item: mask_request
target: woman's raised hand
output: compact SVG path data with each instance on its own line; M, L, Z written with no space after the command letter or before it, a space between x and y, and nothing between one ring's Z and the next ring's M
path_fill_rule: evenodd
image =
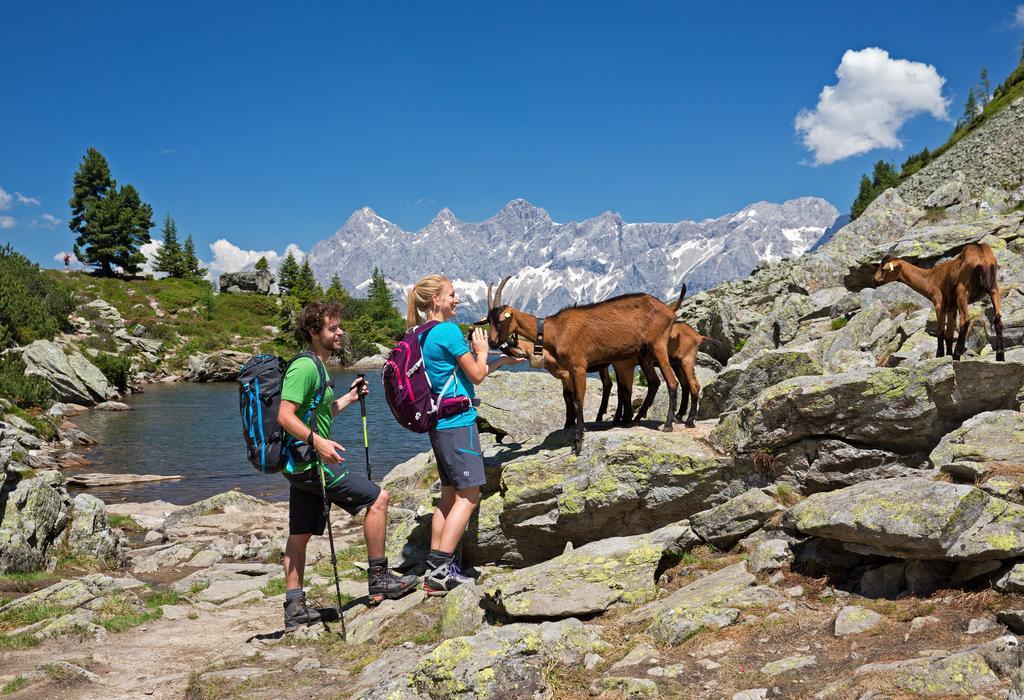
M488 353L488 342L486 334L483 328L475 328L472 335L472 349L475 354Z

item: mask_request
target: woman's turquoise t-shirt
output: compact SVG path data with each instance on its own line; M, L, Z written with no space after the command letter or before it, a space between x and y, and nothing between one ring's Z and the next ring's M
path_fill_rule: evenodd
M471 351L458 325L451 321L439 323L431 329L422 343L422 354L429 380L434 391L439 392L455 370L456 374L455 378L445 393L445 397L462 396L475 397L474 387L457 364L457 359L462 355ZM439 430L466 426L474 424L477 412L474 407L463 413L439 420L437 426Z

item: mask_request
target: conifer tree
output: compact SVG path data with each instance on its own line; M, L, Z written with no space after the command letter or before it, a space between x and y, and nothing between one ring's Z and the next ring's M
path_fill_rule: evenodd
M298 274L294 285L291 289L291 295L296 297L301 304L306 304L322 297L323 293L317 282L307 259L303 261Z
M146 259L139 248L150 241L149 230L153 227L151 207L142 201L137 190L130 184L119 188L110 176L109 166L99 151L89 148L73 180L73 195L69 202L72 214L69 227L78 234L73 247L76 257L85 264L93 266L100 275L112 276L116 267L129 274L136 274Z
M368 309L372 318L378 321L388 318L394 310L393 298L389 287L382 271L375 266L372 274L368 296Z
M184 277L184 261L182 248L177 238L176 222L168 213L165 218L162 230L163 241L155 256L153 267L154 271L166 273L168 277L179 278Z
M295 285L299 271L299 267L292 252L288 251L278 270L279 282L279 287L282 291L282 294L289 294L292 289Z
M182 251L183 267L184 271L183 275L185 278L194 279L202 278L207 273L207 269L200 267L200 261L196 254L194 240L190 233L186 240Z
M261 257L255 264L254 269L257 271L269 271L269 264L265 256L261 256Z

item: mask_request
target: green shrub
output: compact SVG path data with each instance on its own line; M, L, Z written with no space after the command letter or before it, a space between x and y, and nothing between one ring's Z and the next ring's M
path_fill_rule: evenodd
M38 339L50 339L63 330L69 329L68 318L75 305L70 289L58 280L53 279L42 272L39 267L17 252L9 244L0 248L0 347L8 345L11 340L19 344L26 344Z
M16 405L23 408L34 407L39 407L45 410L54 402L54 391L45 380L35 376L29 376L25 375L26 367L21 358L11 353L0 357L0 396L11 401Z
M101 370L105 377L120 390L126 389L132 377L131 364L131 359L126 356L101 353L91 360L94 365Z

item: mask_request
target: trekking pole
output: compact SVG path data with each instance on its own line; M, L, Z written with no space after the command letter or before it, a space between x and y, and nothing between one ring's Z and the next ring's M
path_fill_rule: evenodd
M341 620L342 636L343 641L347 641L347 636L341 600L339 576L338 575L335 548L333 538L333 533L330 518L330 512L331 504L328 498L326 488L325 466L322 460L319 464L320 475L324 504L324 511L329 540L329 544L331 556L332 568L334 576L339 619Z
M372 481L371 470L369 459L367 424L366 401L365 394L360 393L359 397L363 431L366 469L367 479ZM356 374L360 382L359 386L360 392L363 386L366 382L364 374Z

